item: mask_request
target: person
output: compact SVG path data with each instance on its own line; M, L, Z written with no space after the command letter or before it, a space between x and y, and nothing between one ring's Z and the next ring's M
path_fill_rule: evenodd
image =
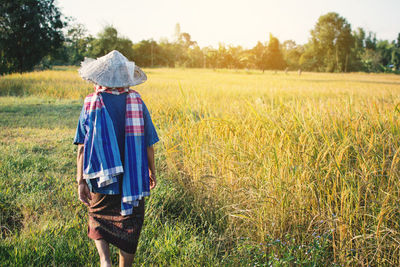
M115 245L119 250L119 266L131 266L136 252L139 238L144 219L145 204L144 199L156 185L156 177L153 146L159 139L148 110L139 93L130 88L147 80L145 73L137 66L118 51L114 50L104 56L96 59L86 58L81 64L79 71L80 76L84 79L94 83L94 92L88 95L85 99L78 122L74 142L78 146L77 157L77 176L79 200L88 207L88 219L87 234L89 238L93 239L99 254L101 266L111 266L109 244Z

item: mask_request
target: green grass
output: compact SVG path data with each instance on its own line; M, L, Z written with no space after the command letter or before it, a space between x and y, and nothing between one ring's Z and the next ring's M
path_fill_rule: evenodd
M160 138L156 148L156 160L159 184L146 203L146 215L135 263L139 265L217 266L358 265L399 265L398 248L400 241L399 225L400 217L399 147L400 77L394 75L305 73L301 75L254 71L183 69L148 69L148 82L137 87L150 110ZM61 68L57 70L3 76L0 80L0 218L1 227L0 265L98 265L98 256L93 242L86 235L87 209L78 201L75 182L75 147L72 143L83 97L92 90L91 85L80 80L74 68ZM117 264L117 250L113 247L113 263Z

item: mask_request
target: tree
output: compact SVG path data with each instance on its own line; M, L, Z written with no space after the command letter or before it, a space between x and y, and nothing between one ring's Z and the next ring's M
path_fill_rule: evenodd
M309 42L304 45L304 52L300 57L299 62L299 66L302 70L313 71L324 71L321 69L322 63L322 56L317 54L316 54L313 42Z
M363 70L364 67L362 63L362 59L365 52L366 32L360 27L353 31L353 36L354 44L351 50L351 51L348 64L348 69L346 70L353 71L358 71Z
M185 48L188 48L196 45L197 43L196 41L192 41L191 38L190 34L185 32L183 33L181 33L181 37L179 37L183 40L183 44Z
M392 63L392 57L393 51L395 48L395 44L393 43L389 43L389 41L387 40L379 40L377 43L377 47L376 51L378 51L381 56L381 62L380 62L385 69L390 69L390 67L389 67Z
M118 36L118 32L116 28L112 26L106 26L103 31L98 34L98 38L93 40L90 44L89 50L88 52L89 56L94 57L99 57L105 55L113 50L117 50L129 59L133 61L133 56L134 54L132 46L133 44L131 40L127 38Z
M246 61L247 59L245 53L245 51L240 45L238 46L229 45L228 48L228 52L231 56L230 68L242 68L246 65Z
M366 49L370 49L375 50L377 45L377 43L376 34L370 31L368 34L368 35L365 39L365 47Z
M160 64L162 66L175 67L175 59L176 61L175 50L176 48L175 43L169 42L167 38L162 38L159 43L160 51L160 59L161 57Z
M156 65L163 65L163 60L161 56L161 49L157 43L153 40L143 40L133 45L133 60L139 65L145 67L152 67Z
M217 51L217 67L220 68L228 68L231 62L231 60L232 58L227 49L225 46L225 44L220 42Z
M86 35L87 31L86 27L82 24L75 21L71 19L71 21L67 27L67 33L65 43L66 53L68 57L67 59L69 64L76 65L83 61L88 47L89 43L93 41L93 37Z
M348 62L352 47L353 47L354 43L353 37L351 33L351 26L345 19L335 12L331 12L324 15L320 16L313 30L311 30L311 45L308 47L313 50L312 52L316 58L319 66L318 70L331 72L335 71L340 72L347 71Z
M202 51L204 55L204 61L203 63L204 67L209 68L217 68L218 60L218 54L217 50L210 46L206 47L204 47L203 46Z
M181 28L179 23L176 23L174 33L173 39L174 37L174 42L178 42L180 40L181 36Z
M369 72L379 72L383 71L383 67L381 63L382 59L381 55L379 52L372 49L366 49L361 58L362 62L365 67L365 70Z
M267 66L266 67L267 57L267 48L259 41L258 41L255 47L253 47L251 51L254 56L255 63L254 63L257 68L262 70L264 72Z
M282 50L283 58L287 65L289 69L295 70L299 68L300 66L299 64L300 58L304 52L304 50L303 46L299 45L296 44L295 41L291 40L287 40L283 42L282 46Z
M395 48L393 49L392 56L392 62L395 68L395 70L399 71L400 69L400 34L399 32L397 39L395 43Z
M194 47L187 50L188 55L188 59L186 63L186 66L189 67L197 67L195 68L203 67L204 65L204 56L203 52L197 44Z
M202 53L200 49L197 45L197 42L192 40L190 34L186 32L181 32L181 28L178 22L175 27L173 38L173 53L175 57L174 62L180 66L199 66L203 63L192 61L196 58L203 57ZM199 60L202 61L204 60Z
M270 33L268 46L267 47L266 65L267 69L276 70L280 70L284 68L285 68L286 64L281 53L279 45L279 40Z
M61 13L54 4L54 0L1 0L0 5L0 73L14 72L15 71L22 72L31 70L45 56L56 50L63 42L62 28L64 27L64 23L61 18Z
M186 67L191 66L193 58L190 57L193 56L193 51L194 55L200 51L194 51L192 50L197 46L197 42L192 40L190 34L185 32L180 33L180 30L176 29L176 33L174 34L179 34L177 39L174 44L175 50L176 61L180 66L184 66Z

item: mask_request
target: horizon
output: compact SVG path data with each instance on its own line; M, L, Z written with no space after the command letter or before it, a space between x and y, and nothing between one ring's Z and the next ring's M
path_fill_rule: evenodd
M88 34L95 36L107 25L113 25L118 31L119 35L129 38L134 43L150 39L158 41L163 38L171 41L177 23L181 24L181 32L186 32L190 34L192 39L197 42L200 47L210 46L217 48L220 42L226 45L241 46L245 49L253 48L259 41L263 43L267 41L270 32L282 43L286 40L293 40L298 44L305 44L311 36L310 32L320 16L330 12L335 12L344 17L354 30L361 26L366 32L374 32L378 40L395 40L400 30L400 17L396 14L400 7L400 3L393 0L387 0L379 2L370 0L364 1L361 8L358 0L348 1L340 0L335 2L310 0L305 4L298 1L287 0L272 4L272 1L252 0L247 6L241 6L238 1L230 1L225 0L216 2L206 0L201 3L176 0L172 0L168 2L157 0L135 3L122 0L115 0L111 6L108 1L101 0L97 1L60 0L56 3L63 15L72 17L85 26ZM151 9L152 7L154 16L148 16ZM134 16L130 22L129 17L132 13Z

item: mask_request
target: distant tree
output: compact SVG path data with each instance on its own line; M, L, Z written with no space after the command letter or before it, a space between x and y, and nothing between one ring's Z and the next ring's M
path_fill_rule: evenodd
M281 70L285 68L286 64L283 58L280 48L279 40L270 33L269 38L269 40L267 48L266 63L266 67L267 69L276 70Z
M324 15L320 16L314 28L311 32L311 44L309 47L314 55L315 59L318 63L318 70L331 72L335 71L340 72L347 71L347 69L349 58L354 42L351 32L351 26L346 20L346 19L333 12L331 12Z
M353 71L381 72L381 71L390 72L394 70L398 70L400 62L400 52L395 41L381 40L377 40L375 33L371 32L366 33L362 28L359 28L353 32L354 45L350 59L350 70Z
M198 63L194 62L194 61L197 56L203 56L198 53L201 53L201 50L196 48L197 44L197 42L192 40L190 34L185 32L181 32L183 33L179 33L178 39L174 44L176 58L176 62L181 66L188 67L201 64L202 63Z
M254 56L254 63L256 67L264 72L267 67L267 49L265 45L264 45L259 41L258 41L255 47L253 47L251 51Z
M217 51L217 67L220 68L226 68L230 67L231 60L232 58L227 49L224 43L219 43L219 45Z
M181 28L179 23L176 23L174 33L174 40L172 41L177 42L181 39Z
M189 33L183 32L185 33L181 33L180 37L182 41L183 39L183 43L186 49L187 48L188 48L193 46L197 44L197 42L192 40L191 41L191 37Z
M95 39L92 37L87 35L87 31L86 27L82 24L72 20L67 27L67 31L65 43L66 51L68 58L68 63L72 65L77 65L83 60L85 55L86 55L89 43Z
M246 49L241 52L239 62L240 60L240 66L244 68L250 69L254 69L257 68L255 64L255 57L253 53L252 49Z
M199 68L204 66L204 56L203 52L200 47L197 44L190 48L187 50L187 57L188 59L185 65L187 67L192 67Z
M169 66L170 64L168 59L168 55L165 55L166 53L169 54L173 53L173 48L169 51L163 51L163 46L160 45L155 41L151 39L149 40L143 40L138 43L136 43L132 46L133 50L133 61L140 66L146 67L163 66ZM171 60L173 59L173 55L171 55Z
M295 41L291 40L287 40L283 42L281 46L282 50L283 58L287 65L289 69L295 70L299 68L299 61L301 56L304 52L302 46L296 44Z
M175 67L176 63L176 54L175 56L176 50L176 44L172 42L170 42L166 39L162 39L159 43L160 51L160 58L161 56L160 62L160 66L162 66Z
M235 46L232 45L228 46L228 53L231 55L230 68L237 68L239 69L245 67L246 62L246 58L245 51L239 44L239 46Z
M363 64L365 68L365 71L370 72L382 72L384 69L381 63L382 59L382 58L381 54L377 51L373 49L366 49L361 58Z
M377 50L381 57L381 63L384 69L392 69L388 66L392 65L392 55L393 51L395 48L395 43L391 43L387 40L379 40L377 43L376 48L376 52Z
M323 65L323 64L322 60L323 56L319 54L317 54L317 50L315 49L315 45L313 42L309 42L304 45L304 52L300 57L299 62L299 66L302 70L313 71L324 71L321 66Z
M370 31L368 34L368 35L365 39L365 47L366 49L370 49L375 50L377 45L377 43L376 34Z
M395 48L392 53L392 62L395 68L395 70L399 71L400 69L400 34L399 32L397 39L395 43Z
M398 33L398 36L396 42L396 47L399 48L400 48L400 33Z
M355 41L355 46L353 50L357 50L357 55L359 56L360 60L362 66L360 70L370 72L391 72L394 70L398 70L400 61L399 57L400 53L396 41L381 40L377 40L375 33L371 32L365 34L362 30L357 33L353 33Z
M366 34L364 30L364 29L359 27L353 32L354 42L354 47L358 52L362 51L365 47L366 39Z
M349 57L347 70L350 71L360 71L364 70L364 67L362 63L362 59L363 55L365 52L365 43L366 35L365 31L361 28L360 27L353 31L352 35L353 35L354 44L352 48L351 49L350 55Z
M134 54L132 46L133 44L131 40L127 38L118 36L118 32L116 28L112 26L106 26L103 31L98 34L98 38L94 39L90 42L88 52L88 56L93 57L99 57L105 55L113 50L117 50L127 57L127 58L132 60Z
M208 47L203 47L202 50L203 51L204 59L203 66L207 68L217 68L218 57L218 53L217 50L210 46L206 46Z
M87 35L87 31L86 27L82 24L77 22L75 18L71 17L66 17L65 20L64 36L64 40L63 45L48 55L43 58L37 66L43 68L50 67L56 65L79 65L81 61L83 61L85 56L94 56L88 53L91 44L95 39L92 35Z
M181 27L179 23L177 23L175 27L175 29L173 39L173 44L172 49L174 57L174 65L182 66L186 66L191 64L188 62L192 60L190 59L189 58L189 49L193 47L198 43L194 41L193 41L189 33L183 32L181 31Z
M167 39L163 39L158 43L150 38L149 40L143 40L137 43L133 44L132 49L133 47L133 59L138 66L149 67L166 66L171 67L175 67L175 58L176 48L175 43L170 43Z
M55 5L53 0L1 0L0 5L0 73L11 72L17 71L22 72L32 70L33 67L40 62L43 57L54 51L62 45L63 39L62 28L64 27L64 23L61 18L61 13Z
M393 50L392 55L392 62L395 70L398 71L400 70L400 48L395 48L397 49Z

